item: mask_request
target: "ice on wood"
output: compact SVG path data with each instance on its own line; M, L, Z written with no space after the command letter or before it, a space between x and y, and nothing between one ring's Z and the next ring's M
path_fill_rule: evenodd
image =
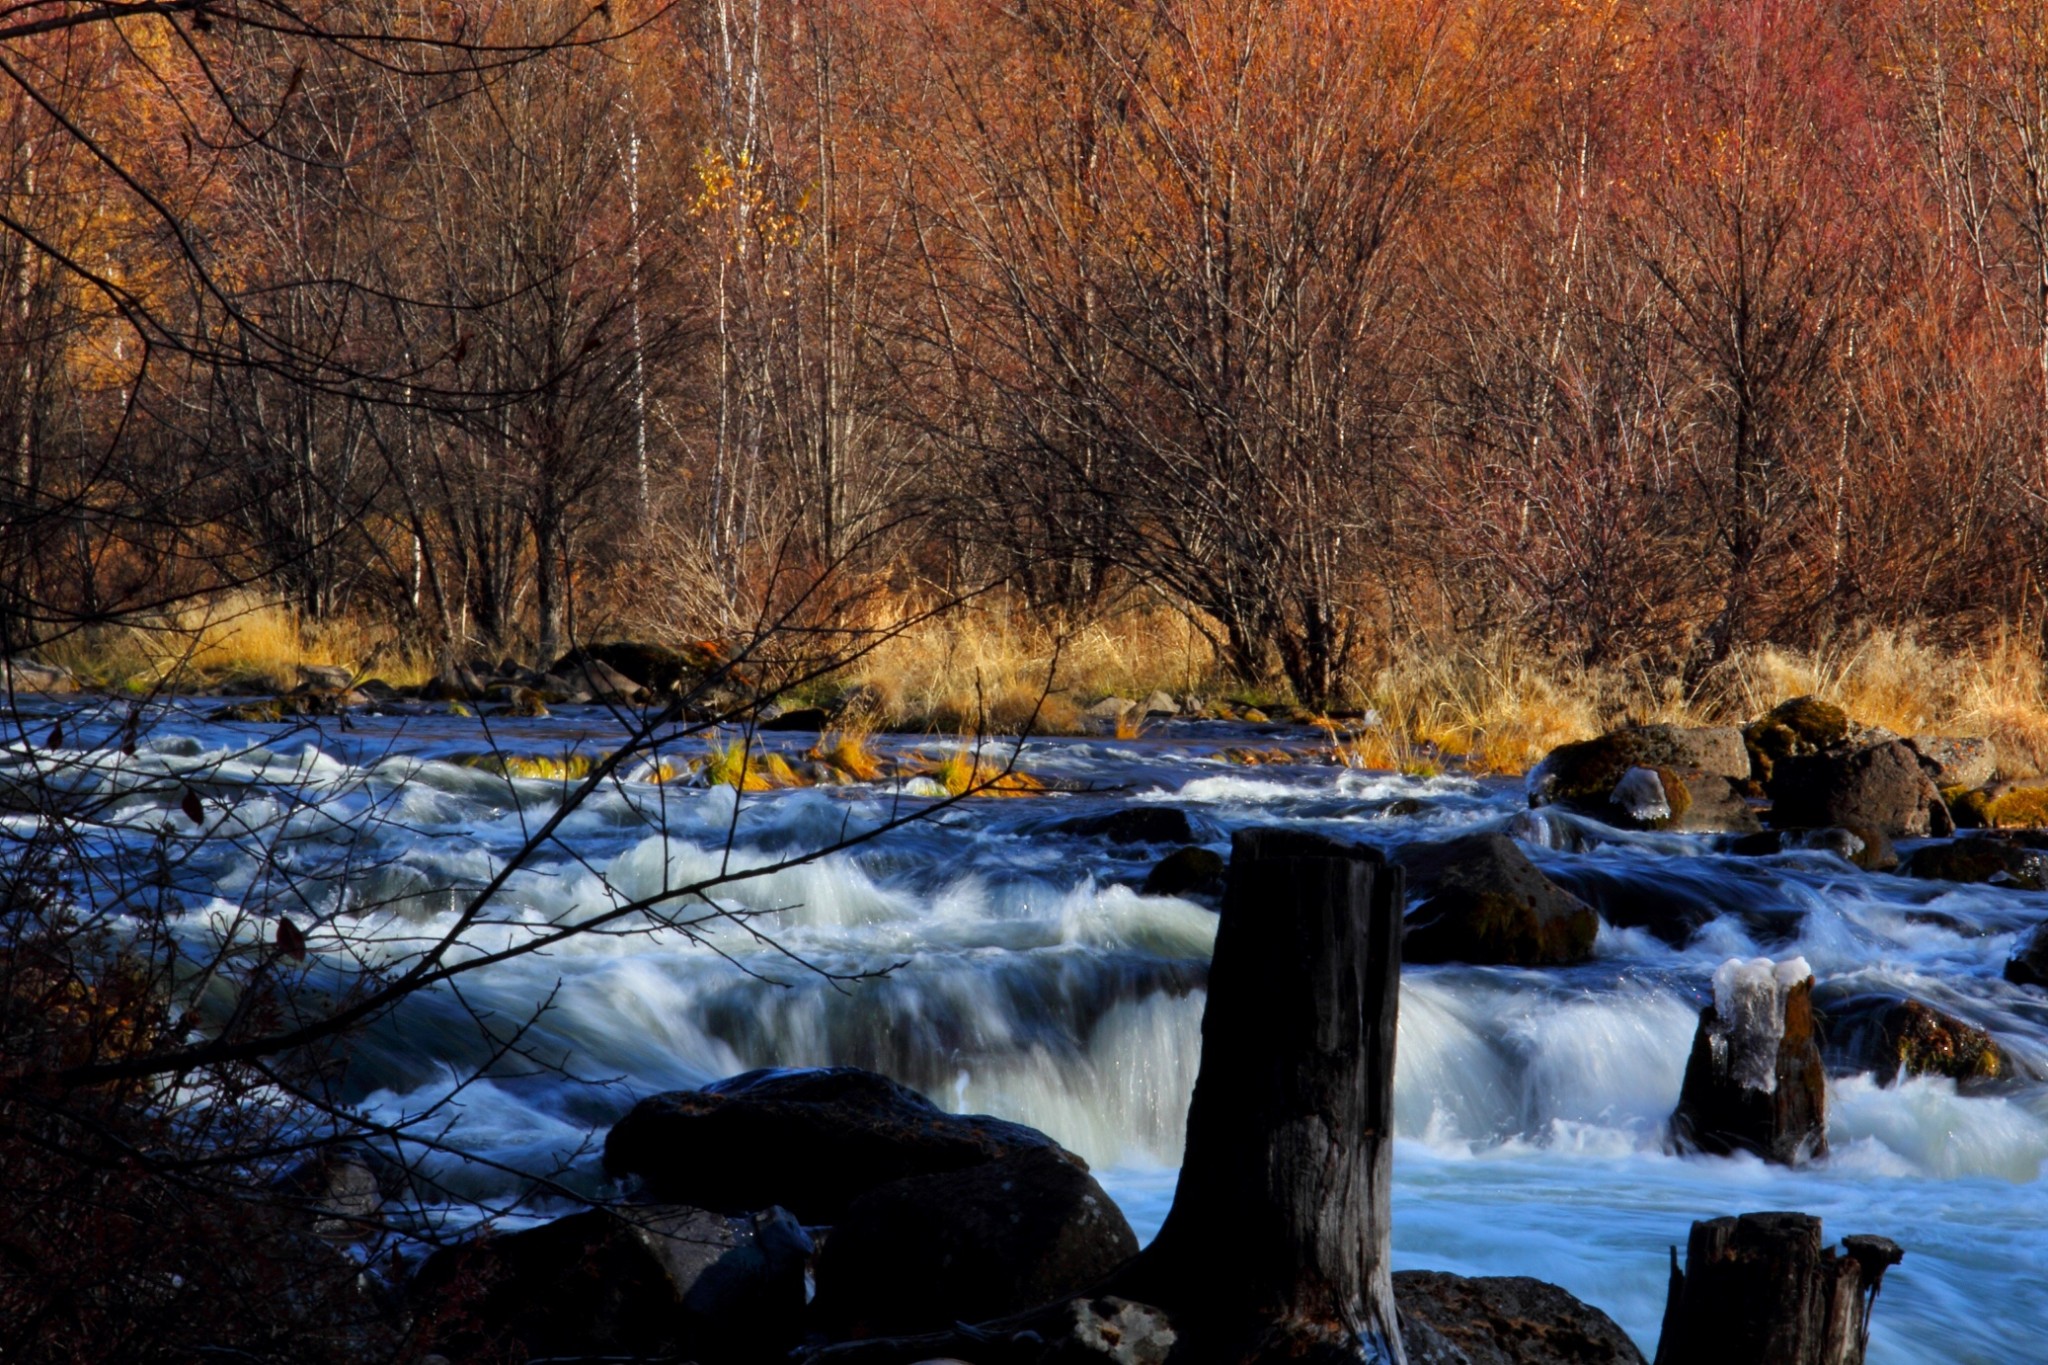
M1713 980L1716 1019L1710 1036L1717 1063L1743 1087L1768 1094L1776 1092L1776 1062L1785 1026L1786 999L1790 991L1812 974L1805 957L1796 956L1776 963L1770 958L1730 959L1717 968Z

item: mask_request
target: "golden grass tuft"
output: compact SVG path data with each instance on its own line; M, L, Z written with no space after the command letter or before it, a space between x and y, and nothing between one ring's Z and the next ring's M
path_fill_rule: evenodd
M1005 770L1003 765L976 755L970 747L963 745L929 768L926 774L934 779L952 796L1024 796L1038 794L1044 790L1043 783L1025 773Z
M881 759L873 753L864 734L844 732L824 735L807 756L813 760L825 763L856 782L875 782L885 774Z

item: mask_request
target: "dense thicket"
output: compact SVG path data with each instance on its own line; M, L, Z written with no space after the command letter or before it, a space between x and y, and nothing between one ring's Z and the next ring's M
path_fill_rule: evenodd
M685 0L666 6L436 0L397 19L358 0L123 7L45 0L0 15L0 643L13 650L198 591L257 584L314 618L384 616L450 655L549 652L620 603L702 632L745 619L778 582L829 567L957 584L1007 577L1042 607L1085 613L1142 584L1188 606L1238 671L1330 697L1390 638L1419 629L1509 628L1588 662L1637 653L1696 670L1762 638L1794 644L1844 622L2039 629L2048 556L2048 14L2030 0L1423 0L1248 4L1235 0Z

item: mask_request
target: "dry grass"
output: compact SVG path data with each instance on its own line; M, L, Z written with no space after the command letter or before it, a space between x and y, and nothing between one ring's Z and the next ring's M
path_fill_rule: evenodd
M1944 650L1922 644L1909 633L1879 631L1804 654L1767 647L1736 658L1727 670L1728 712L1754 716L1787 697L1810 694L1839 704L1856 720L1907 735L1932 732L1991 737L2006 775L2030 775L2048 768L2048 673L2032 645L2005 633L1973 651Z
M1139 699L1158 689L1178 693L1216 687L1216 658L1205 640L1180 614L1161 608L1133 611L1073 629L1036 619L1013 601L990 599L902 632L847 672L847 680L875 688L891 728L923 729L948 734L1003 733L1075 734L1084 731L1081 703L1111 694Z
M308 624L287 607L240 595L193 605L137 625L111 628L75 636L43 652L47 659L98 685L135 691L210 687L239 684L281 691L297 685L299 665L340 665L363 677L377 676L397 686L422 682L433 673L431 659L400 648L394 628L354 618Z

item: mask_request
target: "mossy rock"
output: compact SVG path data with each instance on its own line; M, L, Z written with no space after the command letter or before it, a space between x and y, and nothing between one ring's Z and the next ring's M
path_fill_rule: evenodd
M519 688L514 691L506 712L509 717L525 719L540 719L549 717L550 713L540 693L530 688Z
M1768 719L1792 733L1801 743L1813 749L1822 749L1848 738L1851 723L1847 712L1839 706L1812 696L1802 696L1782 703L1769 713Z
M1957 826L1964 828L2001 829L2048 829L2048 778L2032 778L2004 782L1962 793L1950 802Z
M1988 1032L1916 1000L1885 996L1859 996L1825 1007L1828 1062L1838 1072L1872 1071L1881 1085L1892 1086L1898 1079L1924 1075L1942 1076L1961 1082L2003 1079L2014 1075L2014 1065Z
M568 753L553 755L493 752L484 754L459 755L449 758L450 763L510 778L542 779L565 782L580 781L589 776L594 761L588 756Z

